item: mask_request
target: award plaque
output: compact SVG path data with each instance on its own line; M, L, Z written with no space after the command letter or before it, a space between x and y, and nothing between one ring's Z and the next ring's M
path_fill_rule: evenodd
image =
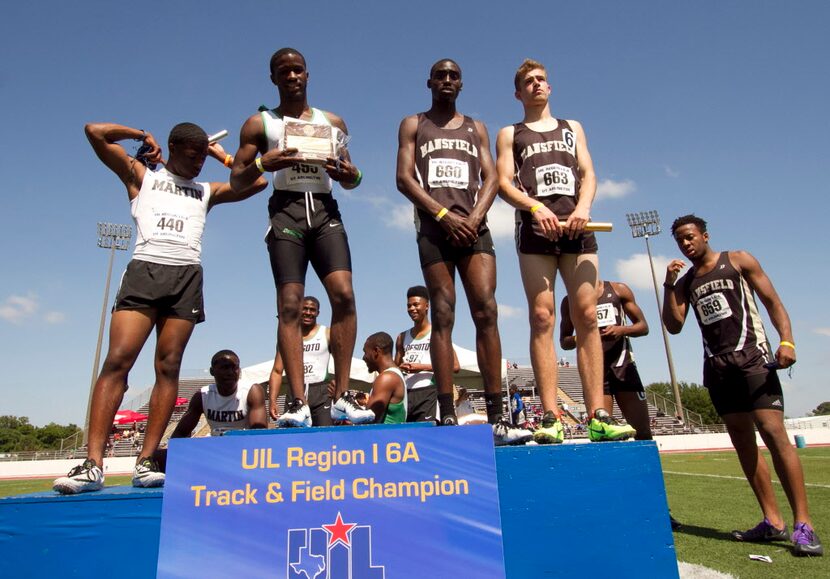
M311 163L324 163L327 158L334 156L332 133L332 126L326 125L286 120L284 125L285 129L284 137L285 148L295 148L298 152L298 156Z

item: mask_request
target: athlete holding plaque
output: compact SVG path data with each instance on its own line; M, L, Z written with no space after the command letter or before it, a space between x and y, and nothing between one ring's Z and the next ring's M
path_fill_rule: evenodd
M352 284L351 261L348 242L336 200L332 196L333 181L347 190L360 185L362 174L351 161L345 144L348 139L346 124L335 114L310 107L307 100L308 73L304 56L294 48L283 48L274 53L270 61L271 80L277 88L280 99L279 107L252 115L241 128L240 145L233 167L231 182L240 188L255 180L263 173L272 171L274 191L269 201L270 228L266 238L277 293L278 321L278 345L294 401L277 422L283 426L311 426L311 416L304 392L303 349L301 314L307 268L310 263L321 280L331 303L330 345L335 367L335 400L332 411L348 414L351 422L363 421L341 397L347 390L356 333L356 310Z
M668 264L664 285L666 289L662 313L667 330L674 335L681 331L689 309L693 309L703 338L704 354L703 380L716 410L724 421L745 475L760 505L764 519L755 527L745 531L732 531L736 540L750 542L792 540L794 555L823 555L823 549L813 529L808 509L803 472L798 454L790 443L784 423L784 405L781 385L775 369L791 367L796 362L795 347L789 316L771 282L757 260L745 251L716 252L710 247L706 221L692 214L677 218L672 225L672 234L680 250L692 264L692 268L678 281L678 273L687 265L677 258ZM755 427L772 456L773 464L794 515L794 531L790 537L775 497L767 464L756 443ZM766 336L753 294L758 295L780 337L779 347L773 353Z
M502 419L501 366L501 347L497 324L495 251L485 217L496 195L496 174L489 148L489 139L485 125L456 111L456 100L462 88L461 69L453 60L443 58L432 66L427 84L432 94L432 105L429 111L404 118L400 125L397 170L397 187L415 206L415 221L420 261L431 304L432 330L430 352L442 424L457 424L452 391L453 356L452 335L455 312L455 272L457 267L467 296L476 330L476 350L484 384L488 421L493 425L494 443L499 444L518 444L531 439L531 432L514 427Z

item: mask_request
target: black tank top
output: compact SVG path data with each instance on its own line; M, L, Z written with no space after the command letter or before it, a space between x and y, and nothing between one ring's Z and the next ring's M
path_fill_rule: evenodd
M702 334L705 356L709 357L724 353L758 347L767 349L767 340L751 286L730 262L727 250L719 254L714 270L696 277L696 268L690 269L678 283L682 284L685 295L694 311Z
M620 298L609 281L603 281L603 292L597 302L597 317L598 327L617 326L624 326L625 314ZM619 339L613 340L602 339L604 362L606 367L621 367L633 361L630 344L628 337L620 337Z
M576 153L576 135L567 121L558 119L558 126L552 131L536 132L520 122L514 125L513 153L516 166L517 185L531 197L539 199L561 220L567 219L574 210L579 197L580 175Z
M480 183L480 139L473 120L465 115L460 127L456 129L446 129L438 127L423 113L419 113L415 142L416 147L415 162L419 180L424 190L437 201L449 210L467 217L474 207ZM431 214L416 208L416 230L427 235L444 235L444 231ZM487 229L484 220L478 233L482 233Z

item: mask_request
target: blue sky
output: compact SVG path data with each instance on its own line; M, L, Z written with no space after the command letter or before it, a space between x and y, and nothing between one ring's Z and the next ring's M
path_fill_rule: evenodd
M310 69L309 103L342 115L351 131L351 155L364 172L363 186L352 192L335 190L351 241L358 312L358 345L374 331L398 332L408 326L404 292L421 281L409 204L394 188L397 127L404 116L429 108L428 69L435 60L448 56L461 63L464 83L459 109L486 122L493 142L498 128L521 119L521 105L513 98L512 75L525 56L544 62L550 71L553 115L583 122L601 186L591 216L615 223L615 232L599 236L601 277L629 282L651 325L651 335L634 341L639 365L646 384L668 376L644 242L630 238L625 212L658 209L667 227L676 216L694 211L709 221L713 248L750 250L761 261L791 313L799 361L790 378L783 374L788 416L800 416L830 397L830 310L821 302L829 285L821 232L826 225L830 83L827 73L829 7L823 2L799 2L797 11L774 2L531 2L509 3L387 2L282 4L259 2L221 3L214 1L128 4L111 2L8 4L0 27L0 89L5 147L0 158L0 262L5 266L0 285L1 414L28 415L33 423L83 421L96 342L108 253L96 247L96 222L131 222L124 187L95 157L82 132L86 121L113 121L151 131L162 144L174 123L193 120L210 132L229 129L224 145L234 151L242 123L261 104L276 105L277 95L268 78L268 58L278 47L293 46L304 52ZM232 347L247 366L272 357L275 337L275 294L264 243L267 195L263 193L243 203L219 206L209 215L203 247L207 321L196 329L185 356L183 376L203 375L213 351ZM499 202L490 213L497 244L499 322L505 358L529 364L527 310L512 242L512 212ZM700 335L693 322L671 342L679 380L701 382ZM131 396L152 384L152 340L130 374ZM472 349L475 336L464 298L459 296L455 342ZM667 232L651 240L661 282L667 261L679 255ZM210 159L202 177L225 181L228 171ZM116 258L110 300L129 256L122 251ZM324 296L313 274L307 292ZM331 313L323 299L321 322Z

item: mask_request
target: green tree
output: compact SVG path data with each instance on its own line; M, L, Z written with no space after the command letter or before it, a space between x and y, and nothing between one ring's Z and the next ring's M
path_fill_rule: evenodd
M708 393L705 387L694 383L681 382L678 384L680 391L681 401L684 408L701 416L701 419L704 424L720 424L722 421L715 410ZM662 382L649 384L645 390L650 393L654 393L672 402L674 401L673 389L670 383Z
M819 404L816 409L813 410L811 414L813 416L819 416L830 415L830 401L826 401Z

